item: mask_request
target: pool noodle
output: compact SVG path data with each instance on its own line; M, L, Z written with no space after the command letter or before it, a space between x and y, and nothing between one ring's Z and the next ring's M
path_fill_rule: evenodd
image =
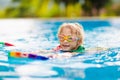
M8 56L10 57L19 58L27 58L39 60L48 60L50 58L43 56L30 53L25 53L13 51L10 51Z
M43 56L30 53L25 53L14 51L9 51L8 54L9 57L20 58L27 58L41 60L48 60L50 58ZM7 46L15 46L13 44L6 42L0 42L0 45L4 46L2 47Z

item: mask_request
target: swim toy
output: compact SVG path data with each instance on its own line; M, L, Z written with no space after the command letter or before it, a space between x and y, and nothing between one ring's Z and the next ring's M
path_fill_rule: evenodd
M0 42L0 46L15 46L13 44L5 42Z
M39 60L48 60L49 58L44 56L33 54L35 53L25 53L14 51L10 51L8 55L9 57L20 58L27 58Z
M44 56L38 55L31 53L24 53L16 51L7 51L8 55L8 57L21 58L27 58L41 60L46 60L50 58ZM8 46L15 46L13 44L6 42L0 42L0 47L3 46L1 47Z

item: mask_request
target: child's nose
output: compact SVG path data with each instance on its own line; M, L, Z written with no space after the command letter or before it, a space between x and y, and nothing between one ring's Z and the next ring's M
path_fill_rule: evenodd
M69 42L66 40L64 40L64 42Z

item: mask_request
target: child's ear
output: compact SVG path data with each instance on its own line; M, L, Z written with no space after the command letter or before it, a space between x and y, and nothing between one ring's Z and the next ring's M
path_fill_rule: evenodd
M82 40L78 40L77 44L80 45L82 45Z

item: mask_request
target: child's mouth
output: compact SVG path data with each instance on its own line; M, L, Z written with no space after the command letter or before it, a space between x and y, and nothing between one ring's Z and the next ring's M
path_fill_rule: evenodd
M62 50L65 51L70 51L70 45L68 44L63 44L62 46Z
M70 47L70 45L61 45L64 47Z

